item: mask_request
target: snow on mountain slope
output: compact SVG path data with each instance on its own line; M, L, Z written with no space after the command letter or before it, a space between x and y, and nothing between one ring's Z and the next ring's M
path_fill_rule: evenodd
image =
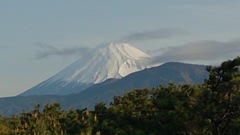
M88 54L75 62L55 75L39 85L36 86L37 90L33 88L23 93L22 95L33 95L37 93L38 95L51 94L59 95L63 95L80 92L80 91L93 84L100 83L108 79L113 78L121 78L129 74L134 72L139 71L148 67L147 62L150 58L147 54L128 44L123 43L121 44L112 44L99 46L94 49ZM51 89L46 90L49 84L50 88L56 88L52 92Z
M79 82L88 84L91 83L99 83L105 81L106 79L113 78L120 78L125 76L133 72L135 72L143 69L147 67L145 63L150 57L141 51L133 47L128 44L109 44L111 45L104 46L100 46L94 49L91 53L84 57L80 59L68 67L51 78L52 81L57 80L63 80L67 82Z

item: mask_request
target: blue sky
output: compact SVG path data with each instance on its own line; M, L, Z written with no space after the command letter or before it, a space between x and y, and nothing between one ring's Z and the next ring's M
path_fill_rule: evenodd
M184 0L153 0L149 1L139 0L125 0L117 1L105 0L101 1L97 0L88 1L76 0L43 0L39 1L27 0L1 0L0 5L0 82L0 97L16 95L28 89L53 75L79 58L84 52L101 44L124 42L129 43L138 48L156 57L158 62L177 61L204 64L217 64L224 60L231 59L239 55L240 49L240 25L240 0L234 0L229 1L223 0L214 0L210 1L204 0L200 1Z

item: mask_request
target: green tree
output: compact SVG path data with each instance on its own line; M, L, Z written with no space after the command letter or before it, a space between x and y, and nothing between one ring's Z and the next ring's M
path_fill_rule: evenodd
M189 109L190 103L188 102L188 98L185 94L192 89L194 88L190 85L181 85L177 86L173 83L169 83L169 85L168 86L164 85L160 85L155 91L153 94L153 103L157 110L155 114L155 118L156 122L153 124L157 126L157 133L160 134L166 135L171 134L178 134L189 133L189 128L191 111L190 113Z
M204 129L210 131L213 135L217 135L232 134L234 125L235 125L239 122L240 108L240 74L239 70L240 62L240 57L238 57L233 60L229 60L224 62L218 67L207 67L207 71L210 73L209 77L202 86L201 96L198 97L196 107L196 114L201 117L202 120L204 120L204 125L205 125ZM240 132L236 133L239 134Z
M39 103L38 105L36 105L33 111L29 112L23 111L20 115L19 117L21 121L22 132L25 134L31 134L33 135L44 134L46 129L46 124L43 119L43 118L39 109L40 107Z
M6 120L1 114L0 117L0 134L6 134L10 131L7 130L9 130L6 124Z
M62 117L63 111L62 111L59 103L52 103L54 104L49 104L45 105L43 111L42 116L44 121L46 125L45 134L57 135L62 134L63 131L61 130L60 119Z
M64 113L64 114L60 119L61 128L64 134L71 135L78 135L82 132L84 133L88 132L88 121L87 110L86 108L84 109L79 109L75 110L71 109L69 111L65 112Z

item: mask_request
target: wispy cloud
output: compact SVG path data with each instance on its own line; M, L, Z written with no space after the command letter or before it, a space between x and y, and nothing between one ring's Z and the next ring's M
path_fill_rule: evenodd
M152 62L155 63L160 63L174 61L212 61L222 59L227 59L230 57L235 57L240 54L240 40L236 40L227 42L211 41L202 41L190 43L181 46L165 48L166 50L163 52L160 50L162 54L154 58Z
M37 51L36 59L41 59L50 57L55 56L68 56L79 55L81 56L85 54L91 50L90 48L86 47L80 47L64 48L60 49L51 45L39 43L35 44L40 47L42 47L40 48L42 49Z
M178 35L186 35L187 33L188 32L184 30L179 28L171 28L167 29L162 29L152 30L148 30L140 32L132 33L128 35L124 36L120 39L121 42L125 42L138 41L146 41L151 40L162 39L171 38Z

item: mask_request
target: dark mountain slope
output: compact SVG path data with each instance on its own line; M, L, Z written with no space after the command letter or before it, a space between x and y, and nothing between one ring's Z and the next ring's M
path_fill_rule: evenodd
M174 62L170 62L172 63L168 63L161 65L161 66L143 70L135 73L133 73L123 78L118 80L114 79L106 81L102 83L94 85L88 88L76 95L74 96L76 97L75 102L73 97L71 97L72 103L76 103L81 102L82 105L85 105L89 107L93 107L97 102L103 101L107 103L109 103L112 99L112 97L117 95L121 95L125 92L133 89L144 88L150 88L155 87L161 84L168 84L169 82L173 82L176 84L199 84L203 83L204 79L208 77L208 73L205 70L205 66L201 65L186 64ZM71 107L77 107L73 104L71 104ZM71 98L67 96L66 96L65 98ZM63 101L68 101L67 99Z

